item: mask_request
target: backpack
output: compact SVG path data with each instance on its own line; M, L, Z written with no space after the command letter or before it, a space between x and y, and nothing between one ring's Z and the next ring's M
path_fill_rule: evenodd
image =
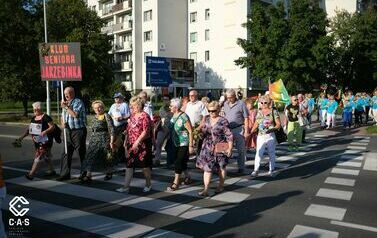
M54 126L54 131L52 133L53 137L56 142L60 144L62 141L61 136L62 132L60 128L57 124L54 124L55 128Z

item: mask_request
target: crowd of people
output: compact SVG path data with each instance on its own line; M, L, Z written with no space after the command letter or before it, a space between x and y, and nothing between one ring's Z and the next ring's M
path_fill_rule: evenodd
M190 90L188 99L171 98L167 95L162 96L162 105L156 114L149 99L147 93L143 91L131 98L128 105L121 93L114 93L114 102L106 113L104 102L97 100L93 101L91 106L95 114L89 128L87 124L86 111L83 101L75 96L75 91L71 86L64 89L64 99L61 103L63 111L61 125L65 132L67 144L67 152L61 157L61 171L57 181L71 180L71 168L73 152L78 151L81 168L79 179L84 183L92 181L92 171L101 171L105 173L104 180L112 180L114 164L122 162L126 165L124 185L116 191L127 193L131 185L135 168L142 168L145 179L145 185L143 192L148 193L152 188L152 167L161 165L163 146L167 154L166 167L175 169L171 182L167 187L167 191L177 191L182 184L188 185L192 183L188 165L190 155L194 156L196 167L203 171L203 190L198 193L199 196L208 196L209 186L213 172L219 174L219 183L214 193L222 193L224 186L229 161L233 156L237 161L239 175L244 175L247 150L255 151L255 164L251 176L259 176L260 163L266 150L269 158L269 167L268 176L275 176L277 133L282 127L286 130L289 151L298 151L305 140L306 130L311 127L313 113L318 112L317 117L322 127L329 130L336 126L336 115L341 107L344 128L350 128L353 124L357 127L363 123L367 123L371 116L377 124L377 89L374 90L372 98L365 93L357 93L354 97L350 90L343 95L321 93L315 100L311 93L292 95L289 105L285 105L283 113L279 113L275 104L268 93L244 100L235 90L229 89L216 101L204 96L200 101L197 90ZM51 150L54 138L53 133L58 127L49 115L43 112L40 102L34 102L33 107L34 115L28 128L18 141L31 134L34 144L34 160L31 170L24 176L32 181L41 162L45 161L48 165L47 177L57 175L52 162ZM237 151L237 156L231 155L234 147ZM89 131L89 143L86 147L86 139Z

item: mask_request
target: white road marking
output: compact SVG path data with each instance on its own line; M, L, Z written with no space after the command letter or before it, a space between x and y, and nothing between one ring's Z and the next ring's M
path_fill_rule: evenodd
M333 168L331 172L332 173L340 174L351 175L355 176L359 175L359 172L361 171L357 170L345 169L337 168Z
M320 188L317 193L316 196L321 197L337 199L343 200L347 200L347 201L351 200L353 192L341 190L329 189L324 188Z
M368 152L370 153L367 153L365 157L366 157L364 164L364 165L363 169L366 170L373 171L377 171L377 153L373 152Z
M352 228L364 230L373 232L377 232L377 228L375 227L368 226L356 224L352 223L336 221L331 221L330 223L334 225L336 225Z
M121 206L129 206L131 207L149 211L179 217L194 208L199 212L201 212L202 217L192 217L193 220L197 220L208 223L214 223L226 213L223 211L212 209L196 207L191 205L172 202L159 199L152 198L114 192L106 190L71 184L50 180L42 180L35 178L32 182L22 177L12 179L8 180L6 182L23 186L40 189L53 192L91 199ZM206 219L202 219L204 215ZM202 212L198 210L203 209Z
M338 232L337 232L311 227L299 225L296 225L292 231L288 236L287 238L337 238L339 234Z
M186 235L174 232L156 228L127 221L108 217L70 208L47 203L27 198L30 204L28 205L30 209L27 216L35 217L39 219L77 229L96 234L100 236L115 238L140 236L144 234L150 237L154 237L147 233L153 232L153 234L160 234L160 237L191 237ZM15 196L9 195L5 198L4 209L10 209L6 205Z
M344 161L339 161L337 164L337 166L341 166L354 167L361 167L362 165L362 163L360 162Z
M368 148L365 146L355 146L349 145L351 146L347 146L347 149L354 150L365 150Z
M340 185L349 186L353 187L355 184L355 179L335 178L337 177L328 177L327 179L326 177L325 183L330 184Z
M311 204L308 208L305 213L305 215L318 217L336 220L342 220L347 210L347 209L337 207L327 206L316 204Z

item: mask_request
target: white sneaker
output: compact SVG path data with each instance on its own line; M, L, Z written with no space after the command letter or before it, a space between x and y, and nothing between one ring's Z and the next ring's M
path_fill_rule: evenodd
M128 193L129 192L129 188L122 187L115 190L118 192L123 193Z
M259 176L258 175L258 171L253 171L250 176L255 177Z
M146 185L143 190L144 194L145 193L149 192L152 188L152 186L147 187Z

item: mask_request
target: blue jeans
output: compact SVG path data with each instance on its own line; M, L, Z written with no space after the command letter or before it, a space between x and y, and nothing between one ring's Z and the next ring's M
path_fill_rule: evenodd
M343 126L345 127L349 126L347 127L351 127L352 123L352 111L344 111L343 114Z

